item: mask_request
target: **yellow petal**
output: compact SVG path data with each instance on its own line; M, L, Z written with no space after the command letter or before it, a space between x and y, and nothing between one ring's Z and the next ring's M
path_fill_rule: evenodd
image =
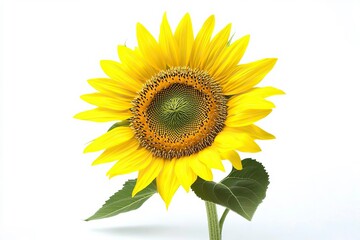
M119 57L123 64L123 70L130 76L138 81L143 84L144 83L154 75L158 72L158 71L154 69L151 65L147 63L141 55L139 49L133 50L125 46L120 45L119 47L118 45L118 53Z
M271 96L285 94L285 92L279 89L272 87L260 87L258 88L254 88L250 90L243 94L241 95L250 96L266 98Z
M177 43L173 35L165 13L164 12L163 18L160 29L159 43L164 57L165 57L166 61L166 65L171 66L179 66L178 53L179 51Z
M123 66L119 63L114 61L108 60L102 60L101 62L100 60L100 65L104 72L112 79L118 81L122 88L123 88L129 91L136 93L142 88L142 84L129 76L123 69Z
M103 149L112 147L120 144L127 141L132 138L134 137L134 135L133 130L128 127L117 127L99 137L89 144L84 150L85 154L87 152L95 152Z
M142 54L149 64L151 64L155 69L159 70L163 70L166 66L165 62L164 57L161 52L160 46L159 45L154 38L142 24L138 23L137 26L137 37L139 48Z
M191 19L189 14L185 14L185 15L180 22L175 32L174 36L176 41L177 41L179 53L178 52L179 58L179 65L182 66L186 66L188 65L191 52L194 40L194 38Z
M240 114L241 115L243 111L251 109L271 109L275 107L275 106L272 102L265 100L265 98L273 95L280 94L284 94L284 92L278 89L271 87L263 87L261 88L254 88L242 94L236 95L230 98L227 104L229 108L228 109L228 116Z
M210 169L205 164L200 161L197 155L191 155L190 160L190 165L195 174L207 181L211 181L213 179L213 175Z
M174 160L175 162L176 160L175 167L175 173L178 180L183 187L187 192L190 190L190 186L194 183L197 177L197 176L193 171L190 166L190 157L185 157Z
M228 24L228 25L215 35L215 36L211 41L210 45L208 48L208 53L205 54L205 56L208 56L207 59L202 59L205 60L202 64L203 68L207 70L211 76L215 73L211 67L218 59L222 52L224 52L227 47L227 46L229 39L231 28L231 24Z
M150 163L152 159L151 154L150 152L143 148L140 148L136 150L138 151L133 152L133 154L129 155L125 158L120 160L108 171L107 175L111 178L117 175L127 174L133 172L146 168Z
M225 127L224 130L217 135L214 141L215 145L216 145L222 149L232 150L234 149L238 150L242 152L257 152L261 151L260 147L255 143L253 138L246 133L240 133L235 131L228 127Z
M265 131L259 127L255 125L251 124L253 125L243 126L245 127L233 128L237 130L236 131L249 134L252 138L257 139L264 140L275 139L275 136Z
M227 76L230 71L231 70L238 64L244 54L248 44L249 40L249 35L246 35L233 43L228 47L225 50L220 56L218 56L212 70L213 74L213 78L218 80L219 81L220 81Z
M225 171L225 169L222 163L220 154L219 153L216 149L211 147L208 147L199 152L198 157L200 161L210 168L219 169L217 170Z
M88 82L92 87L102 93L119 94L123 97L129 99L130 101L136 97L136 94L133 92L123 88L117 81L111 79L103 78L97 78L93 79L89 79Z
M244 111L251 109L255 110L256 109L271 109L276 107L273 103L262 98L256 97L239 95L231 99L228 103L228 116L240 114Z
M223 91L225 95L232 95L241 93L246 91L258 84L274 66L277 60L276 58L269 58L260 60L250 63L237 66L236 72L230 77L228 81L223 87Z
M225 122L225 125L231 127L240 127L252 124L257 121L265 117L270 114L272 110L270 109L259 109L255 110L249 109L251 110L246 110L242 111L235 115L232 115L228 116Z
M224 159L229 160L235 169L240 170L242 169L242 165L241 160L239 155L236 151L230 150L231 151L227 151L221 152L221 157Z
M106 149L92 164L92 165L96 165L101 164L112 162L117 160L121 160L134 153L139 147L139 142L135 138L131 138L131 139L127 141L113 147Z
M158 177L156 179L157 185L157 189L160 195L164 201L166 205L167 209L172 199L172 198L179 187L180 185L175 173L175 164L176 160L174 159L172 160L167 160L164 162L164 166Z
M199 68L204 57L207 57L203 55L206 53L206 52L210 43L210 41L215 24L215 17L212 15L206 20L195 39L193 46L191 55L190 60L190 67L195 68Z
M149 157L152 158L151 163L145 168L139 171L137 181L132 193L132 197L133 197L139 192L148 186L158 175L161 171L164 165L164 159Z
M96 109L88 110L77 114L73 117L82 120L86 120L98 122L104 122L120 120L124 120L129 118L133 115L132 114L129 110L121 111L116 111L108 109L102 108L94 108Z
M106 108L117 111L123 111L132 108L132 105L130 100L126 98L119 95L114 95L99 93L92 93L90 94L85 94L81 96L81 99L89 103L97 106L101 108Z

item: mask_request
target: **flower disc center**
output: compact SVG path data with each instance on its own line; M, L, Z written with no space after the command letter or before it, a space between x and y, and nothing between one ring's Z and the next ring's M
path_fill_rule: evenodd
M171 128L178 128L184 126L186 122L188 122L191 115L191 109L190 107L191 103L182 97L175 97L168 100L168 101L164 103L161 109L162 114L164 117L164 122L168 124Z
M133 102L134 106L132 109L134 116L132 119L132 126L135 131L135 134L141 145L152 152L155 156L168 159L177 158L190 155L199 151L211 145L215 137L223 128L227 113L226 104L226 99L223 95L219 86L207 73L185 67L181 68L179 67L160 72L146 83L139 95Z
M147 110L150 122L150 127L159 131L167 133L171 139L175 140L182 137L182 133L192 132L205 117L200 110L205 102L203 100L204 94L190 86L185 84L175 83L156 94L156 95L151 102Z

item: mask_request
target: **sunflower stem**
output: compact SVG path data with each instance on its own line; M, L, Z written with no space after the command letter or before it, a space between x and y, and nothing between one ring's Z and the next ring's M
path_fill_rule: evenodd
M209 240L221 240L221 236L220 227L218 222L218 218L217 213L216 206L215 204L211 202L205 201L206 208L207 214L208 225L209 233Z
M230 209L226 208L223 213L220 219L219 224L220 231L220 235L222 235L222 231L224 222L226 217L229 212L229 210Z

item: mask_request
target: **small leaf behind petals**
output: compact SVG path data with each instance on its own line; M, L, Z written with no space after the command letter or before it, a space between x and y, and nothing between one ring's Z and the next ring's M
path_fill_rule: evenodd
M115 123L107 130L110 131L115 128L117 127L126 126L126 127L130 125L130 121L128 120L124 120L120 122Z

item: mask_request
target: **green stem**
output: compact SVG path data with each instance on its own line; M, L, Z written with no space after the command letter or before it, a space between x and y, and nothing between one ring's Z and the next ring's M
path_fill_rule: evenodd
M215 204L211 202L205 201L206 208L207 214L208 223L209 235L209 240L221 240L221 235L220 228L219 226L217 213Z
M222 233L223 225L226 217L230 210L227 208L226 208L223 213L221 218L220 219L219 224L220 232L220 236Z

